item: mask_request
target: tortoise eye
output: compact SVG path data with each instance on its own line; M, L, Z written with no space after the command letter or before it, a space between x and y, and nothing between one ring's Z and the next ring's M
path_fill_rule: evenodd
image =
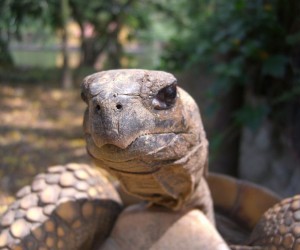
M170 108L175 104L177 95L177 89L176 84L172 84L163 88L158 92L156 96L153 100L152 104L154 105L154 108L159 110L166 109Z

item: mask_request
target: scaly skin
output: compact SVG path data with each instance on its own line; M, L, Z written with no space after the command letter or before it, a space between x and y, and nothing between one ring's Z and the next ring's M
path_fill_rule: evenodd
M249 245L258 245L264 248L275 249L291 249L300 250L300 194L291 198L285 199L268 210L263 216L257 225L251 236L248 242Z
M266 249L271 250L300 250L300 194L291 198L285 199L271 208L266 211L253 231L247 243L247 246L232 246L231 248L234 250L262 250Z
M0 218L0 249L29 250L37 249L42 250L52 249L56 250L61 249L67 250L82 249L90 249L95 238L97 239L97 244L101 244L109 234L115 220L120 212L122 207L120 199L114 188L104 176L84 164L74 164L70 164L50 167L46 173L37 175L30 186L23 187L17 194L17 199Z
M237 180L228 176L218 175L211 175L208 179L209 186L211 190L215 207L227 212L228 217L236 218L240 225L244 225L246 231L252 231L251 235L239 241L237 231L230 232L229 228L224 227L217 217L217 224L223 237L229 242L237 244L243 242L245 246L232 245L231 248L235 250L255 250L270 249L274 250L279 249L300 249L300 195L285 199L281 201L279 197L268 190L249 182ZM228 193L225 197L220 190L226 190ZM243 226L238 232L242 233Z
M211 199L205 177L207 165L207 141L197 105L191 97L183 90L177 87L178 92L170 93L171 97L166 101L160 96L162 91L170 85L176 92L176 79L169 73L158 71L136 70L112 70L94 74L84 79L82 95L88 106L84 118L84 130L87 143L87 149L98 167L104 168L118 179L126 191L140 198L178 211L193 207L199 207L213 223L213 212ZM173 102L168 107L168 101Z

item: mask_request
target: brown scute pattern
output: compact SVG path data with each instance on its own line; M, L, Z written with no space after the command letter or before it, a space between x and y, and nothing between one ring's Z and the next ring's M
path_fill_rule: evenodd
M291 198L288 198L282 201L271 208L266 212L254 230L250 238L250 245L255 245L264 247L264 249L272 249L295 250L300 250L300 194Z
M101 243L108 235L114 223L114 221L121 210L121 202L117 193L114 188L105 177L95 170L84 164L76 164L72 163L64 166L55 166L48 169L47 173L37 175L31 186L27 186L21 189L16 195L17 199L0 218L0 249L6 249L10 250L14 249L31 250L37 249L54 250L65 249L63 250L88 249L92 246L94 236L97 240L97 244Z

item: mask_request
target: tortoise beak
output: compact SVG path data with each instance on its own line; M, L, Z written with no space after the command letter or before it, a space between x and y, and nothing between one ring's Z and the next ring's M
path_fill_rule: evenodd
M108 144L113 145L121 149L125 149L140 136L148 131L152 130L155 126L153 116L149 111L145 109L141 111L140 106L136 99L129 96L123 96L125 95L116 97L112 100L102 100L98 102L98 106L99 111L92 111L89 118L91 122L91 134L95 143L99 147Z

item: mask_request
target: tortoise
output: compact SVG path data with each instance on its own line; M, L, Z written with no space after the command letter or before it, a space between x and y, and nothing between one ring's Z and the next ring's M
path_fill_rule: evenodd
M16 201L11 204L0 219L0 249L178 249L300 249L300 195L282 200L270 191L250 183L221 175L208 174L208 144L198 108L194 100L181 88L177 86L176 78L168 72L137 69L130 70L112 70L96 73L85 78L82 85L82 98L87 104L83 126L88 152L99 171L85 164L72 163L50 167L46 173L37 174L31 185L22 188L16 195ZM108 176L107 171L113 178Z

